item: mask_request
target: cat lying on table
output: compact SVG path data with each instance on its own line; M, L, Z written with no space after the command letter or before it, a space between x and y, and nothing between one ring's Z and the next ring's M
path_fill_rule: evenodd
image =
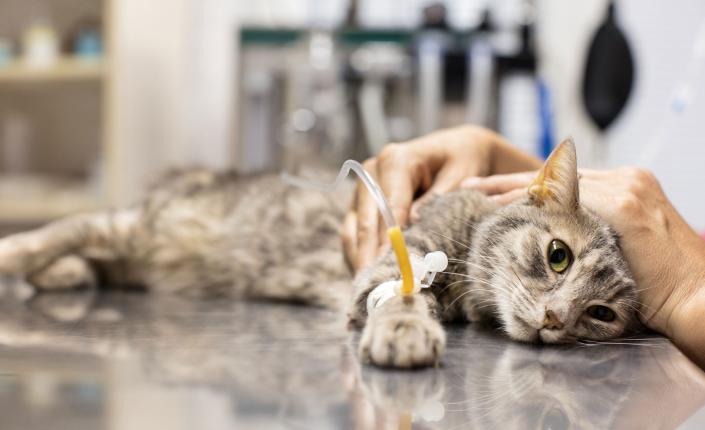
M346 206L344 197L291 188L275 176L239 177L234 174L195 170L167 174L142 203L129 208L67 218L38 229L0 239L0 273L23 275L39 289L68 288L83 285L142 285L155 292L236 295L249 298L278 300L348 309L350 321L363 329L359 349L362 358L376 365L405 368L438 364L444 351L445 335L441 321L494 321L510 338L524 342L569 343L579 340L604 340L621 336L638 328L636 287L620 249L618 235L605 222L580 205L575 146L567 140L555 149L530 187L525 199L501 208L478 192L463 190L436 197L421 209L420 221L404 230L410 252L420 255L440 249L449 256L450 266L437 276L432 286L409 298L397 296L367 311L367 295L383 282L399 278L398 267L391 251L352 279L341 253L338 231Z

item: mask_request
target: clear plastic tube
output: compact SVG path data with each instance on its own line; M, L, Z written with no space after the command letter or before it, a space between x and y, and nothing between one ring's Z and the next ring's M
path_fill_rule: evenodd
M329 184L326 184L293 176L286 173L282 173L282 179L288 183L297 187L316 190L324 192L331 192L336 190L342 182L349 174L351 170L359 177L373 197L384 219L386 225L388 229L398 226L383 192L374 180L359 162L355 160L347 160L343 164L334 182Z
M298 187L327 192L334 192L351 171L357 174L373 197L384 219L387 229L387 233L397 260L402 277L402 294L406 296L413 294L415 285L412 268L408 252L401 229L397 223L382 190L360 163L354 160L347 160L343 164L334 182L330 184L325 184L296 177L283 173L281 178L290 184Z

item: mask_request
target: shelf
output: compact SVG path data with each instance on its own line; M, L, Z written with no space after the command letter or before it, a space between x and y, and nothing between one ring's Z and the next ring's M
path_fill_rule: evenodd
M0 223L19 222L27 223L44 222L76 213L94 210L100 207L100 203L87 185L79 183L64 181L57 179L37 177L6 177L0 177Z
M0 83L11 83L57 81L89 81L102 79L104 70L104 60L100 59L91 60L74 57L62 57L55 64L47 66L32 66L27 64L20 60L15 60L9 64L0 67Z
M45 222L64 217L72 214L94 210L98 208L98 204L87 196L84 196L70 201L63 199L50 199L42 201L7 201L0 198L0 223L20 222L25 223Z

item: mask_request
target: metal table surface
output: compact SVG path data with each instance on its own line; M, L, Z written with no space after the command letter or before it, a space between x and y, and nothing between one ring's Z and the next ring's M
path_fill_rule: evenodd
M81 291L33 294L24 287L0 283L0 429L385 429L389 428L462 429L675 428L705 428L705 375L664 338L643 336L629 341L586 346L551 347L513 343L490 331L467 326L450 326L447 351L441 367L414 371L390 371L361 365L354 354L358 336L347 330L345 317L325 310L290 305L158 296L146 293Z

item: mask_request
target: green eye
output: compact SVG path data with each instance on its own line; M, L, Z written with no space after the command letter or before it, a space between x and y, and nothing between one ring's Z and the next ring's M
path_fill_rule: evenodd
M550 243L548 251L548 261L552 270L557 273L561 273L566 270L572 261L572 253L565 243L556 239Z
M606 322L611 322L615 320L616 316L614 312L609 308L605 306L599 305L595 305L587 307L586 313L591 317L598 320Z

